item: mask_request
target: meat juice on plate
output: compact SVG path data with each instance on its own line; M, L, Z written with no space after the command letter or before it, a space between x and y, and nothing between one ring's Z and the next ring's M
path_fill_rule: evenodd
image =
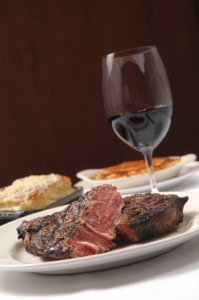
M163 106L157 107L153 109L144 110L136 112L127 112L123 114L116 116L110 117L109 121L114 131L118 137L130 146L140 151L146 148L156 148L165 136L170 126L172 113L172 104L167 106Z

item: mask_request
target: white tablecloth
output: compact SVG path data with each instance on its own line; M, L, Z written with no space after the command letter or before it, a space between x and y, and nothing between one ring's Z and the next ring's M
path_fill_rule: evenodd
M7 271L0 271L0 300L11 299L26 299L30 300L51 299L61 300L62 299L79 300L84 299L88 300L107 299L120 299L129 300L127 299L144 300L156 299L167 300L199 300L199 236L164 254L146 261L115 269L91 273L75 275L45 275L30 273ZM172 191L186 191L190 190L199 192L199 172L189 179L172 189ZM0 247L4 247L1 243Z

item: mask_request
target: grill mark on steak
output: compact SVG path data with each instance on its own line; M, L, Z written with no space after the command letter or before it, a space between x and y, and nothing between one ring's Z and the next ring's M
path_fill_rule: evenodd
M138 194L130 196L124 198L125 206L119 219L117 225L117 241L121 240L133 242L136 242L163 234L167 233L175 229L177 225L183 221L183 208L185 204L188 200L188 197L180 197L172 194L168 195L145 193L147 194Z
M124 204L122 197L117 191L116 188L110 185L103 185L94 188L66 207L63 211L46 216L37 218L30 221L25 221L17 228L18 238L23 240L24 246L27 251L35 255L47 258L60 259L76 257L105 252L117 246L113 240L116 236L116 223L121 214L121 210Z

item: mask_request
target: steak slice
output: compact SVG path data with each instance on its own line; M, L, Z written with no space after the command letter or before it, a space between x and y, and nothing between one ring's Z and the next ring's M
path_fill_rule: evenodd
M183 208L185 204L188 200L188 197L179 197L176 195L170 194L166 195L155 193L153 194L149 193L144 194L137 194L130 196L124 197L125 206L119 219L117 223L117 237L118 241L122 241L137 242L149 238L164 234L174 230L177 225L183 221Z
M18 238L23 240L24 248L30 253L44 258L63 259L67 258L78 257L105 252L108 251L116 246L116 242L113 242L116 236L116 224L121 214L121 210L124 204L122 197L117 191L116 188L110 185L102 185L94 188L82 196L76 201L73 202L63 210L47 216L36 218L30 221L23 221L21 225L17 228Z

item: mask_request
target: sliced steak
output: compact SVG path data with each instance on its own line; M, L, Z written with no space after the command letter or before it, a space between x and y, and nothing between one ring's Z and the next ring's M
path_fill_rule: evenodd
M121 195L117 192L116 188L110 185L102 185L92 189L77 200L73 202L62 211L43 217L36 218L30 221L25 221L17 228L18 238L23 240L25 248L29 253L46 258L60 259L84 256L104 252L109 250L117 245L113 242L116 236L116 224L121 214L121 210L124 204Z
M156 193L156 194L147 193L145 194L137 194L130 196L124 198L125 206L119 219L117 225L117 239L121 241L121 240L133 242L136 242L163 234L167 233L175 229L177 225L183 221L183 208L189 197L179 197L176 195L165 195Z

